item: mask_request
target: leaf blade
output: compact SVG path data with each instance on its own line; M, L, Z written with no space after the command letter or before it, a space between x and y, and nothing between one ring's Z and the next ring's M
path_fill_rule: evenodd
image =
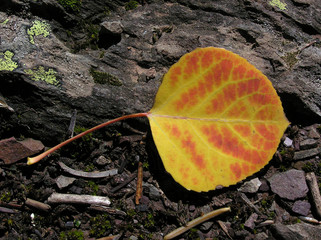
M271 159L286 128L289 124L283 112L281 102L271 83L262 73L240 56L226 50L211 47L197 50L183 56L177 63L173 65L165 76L157 94L154 105L148 115L154 140L166 170L171 174L176 181L186 188L196 191L208 191L214 189L217 185L227 186L234 184L258 171Z

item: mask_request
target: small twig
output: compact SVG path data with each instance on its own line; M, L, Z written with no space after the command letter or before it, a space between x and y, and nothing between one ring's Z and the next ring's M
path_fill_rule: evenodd
M46 212L50 210L51 209L50 205L44 203L28 198L27 198L25 202L25 203L27 206L36 208L43 211L47 211Z
M243 201L257 213L257 214L262 215L262 214L259 210L248 198L244 193L240 193L240 195Z
M71 174L72 175L87 178L100 178L112 176L117 174L118 172L118 170L117 169L113 169L105 171L99 172L87 172L71 169L73 168L70 168L63 163L62 162L58 162L58 163L63 170Z
M202 223L212 218L228 211L231 211L230 207L226 207L228 208L221 208L208 213L191 221L186 224L186 226L181 227L173 231L165 236L164 239L165 240L171 239L182 234L193 227Z
M95 240L116 240L120 239L121 235L119 233L118 235L105 237L97 239Z
M309 223L320 224L321 224L321 221L319 221L316 219L310 217L300 216L299 215L299 219Z
M220 226L225 233L229 238L230 239L234 239L229 235L228 230L224 222L219 220L217 221Z
M84 195L68 194L52 193L52 194L48 199L48 203L68 203L81 204L98 205L109 206L111 203L109 198L107 197L100 196Z
M140 204L139 203L140 198L141 200L142 194L142 189L143 173L143 167L142 162L139 162L138 165L137 183L137 184L135 200L136 205Z
M306 174L306 178L308 185L310 189L313 200L313 202L315 206L316 212L318 217L321 218L321 199L320 192L315 174L314 172L310 172Z
M127 215L125 212L120 210L111 208L110 207L102 206L92 205L87 209L103 212L107 212L108 214L121 216L124 217Z
M134 172L130 177L120 184L114 188L110 190L111 193L115 193L116 192L128 184L136 178L137 172Z
M67 135L68 138L72 138L74 135L74 130L76 122L77 111L75 108L74 110L70 120L70 124L68 128Z

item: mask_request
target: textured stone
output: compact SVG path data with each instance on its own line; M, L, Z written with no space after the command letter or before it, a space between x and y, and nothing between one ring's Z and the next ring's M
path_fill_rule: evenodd
M77 124L88 127L125 114L137 112L147 112L151 107L164 72L184 54L198 47L214 46L228 49L244 57L270 78L281 97L287 116L292 123L318 121L321 115L320 105L321 93L319 74L321 70L321 52L317 44L308 44L316 39L321 30L320 9L317 1L311 1L307 4L288 4L285 11L272 6L266 1L200 1L196 0L180 1L145 1L146 4L131 11L124 11L125 1L83 1L80 12L74 13L68 12L55 0L37 1L19 1L8 0L0 2L0 19L9 19L8 23L0 25L1 37L0 52L8 50L14 52L13 60L18 62L18 68L11 72L0 72L2 94L15 110L23 113L20 119L14 115L1 117L0 136L10 125L10 129L21 128L26 135L36 136L47 142L54 143L61 141L69 122L73 109L81 109L77 117ZM40 81L34 82L25 73L25 69L31 69L38 66L50 67L56 70L61 86L54 86ZM37 36L34 45L30 43L27 32L32 23L31 19L45 20L55 30L47 37ZM93 67L98 71L109 73L122 81L122 86L96 84L89 71ZM88 47L88 41L96 41L94 32L82 23L94 23L99 33L98 50ZM146 130L147 120L133 120L129 123ZM110 9L111 13L106 18L106 9ZM78 53L80 46L87 46Z
M26 139L22 141L18 141L13 137L6 139L0 141L0 159L2 159L3 160L5 164L11 164L16 162L22 159L30 156L34 154L38 153L44 148L43 144L39 141L32 139Z
M270 178L268 180L270 184L271 188L271 190L282 198L285 198L291 200L296 200L296 199L305 197L308 191L308 188L306 183L304 171L292 169L283 173L279 173L274 175Z
M271 225L271 231L275 239L286 240L305 240L320 239L321 233L321 226L316 226L309 224L303 223L299 223L291 225L285 225L278 223Z
M258 178L255 178L251 180L246 182L239 188L238 187L238 191L248 193L253 193L257 192L261 185L262 184Z
M66 187L72 184L76 179L76 178L67 177L62 175L60 176L56 179L56 183L59 189L65 188Z
M258 214L254 213L252 213L249 218L248 218L244 224L244 226L252 230L255 228L255 221L257 220L258 216Z
M295 202L294 203L292 207L292 211L298 214L303 216L307 216L309 212L311 207L310 203L306 201L299 200Z
M317 147L317 141L313 139L306 139L300 142L300 149L304 150L313 148Z
M317 148L316 148L305 150L299 151L294 153L294 155L293 159L295 160L299 160L313 157L317 155L321 152L321 147Z

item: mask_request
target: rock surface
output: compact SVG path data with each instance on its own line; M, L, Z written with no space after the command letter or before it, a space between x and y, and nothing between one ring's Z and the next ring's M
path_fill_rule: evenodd
M321 227L319 226L315 226L308 224L303 223L300 223L291 225L275 224L271 226L271 227L273 234L273 235L276 239L287 240L299 240L314 239L318 239L321 235Z
M296 200L296 199L305 197L308 191L308 188L306 183L304 171L292 169L286 172L273 175L270 179L268 179L269 182L271 186L271 190L276 194L283 198L291 200Z
M39 136L48 142L60 142L74 108L79 111L77 123L88 127L108 119L131 113L148 111L151 107L162 76L182 55L198 47L212 46L226 48L246 58L271 79L281 97L287 116L292 123L316 122L321 116L320 103L321 95L320 68L321 51L317 42L321 27L320 12L316 1L309 1L302 3L291 2L281 9L267 1L250 1L246 0L229 2L223 1L160 1L156 0L144 1L144 5L129 11L124 11L124 1L86 1L74 12L69 9L65 9L55 0L26 1L5 0L0 2L1 39L0 52L9 51L13 53L12 59L18 66L12 71L0 71L1 91L8 103L17 112L11 115L5 114L0 134L10 129L11 136L17 129L29 136ZM107 84L100 84L95 82L91 73L92 70L105 73ZM146 129L146 121L132 119L131 124ZM51 79L37 78L31 74L49 74ZM39 33L34 30L40 23L47 25ZM33 30L33 35L27 33Z
M22 141L18 141L13 137L6 139L0 141L0 159L2 159L3 160L5 164L11 164L16 162L22 159L30 156L40 152L40 151L44 149L44 146L40 141L32 139L26 139Z

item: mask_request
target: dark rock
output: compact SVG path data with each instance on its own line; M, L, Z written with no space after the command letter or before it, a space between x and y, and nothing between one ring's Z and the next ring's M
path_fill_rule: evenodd
M307 139L300 142L300 149L304 150L313 148L317 147L317 141L313 139Z
M260 191L265 192L269 191L270 188L266 179L262 179L260 180L262 184L261 185L259 189Z
M321 228L320 226L316 226L309 224L303 223L299 223L291 225L285 225L279 223L271 225L271 231L273 235L276 239L285 240L300 240L315 239L319 239L321 235Z
M292 207L292 211L298 214L303 216L307 216L310 210L311 206L309 202L305 201L297 200L299 201L295 201Z
M255 228L255 221L257 220L258 216L258 214L254 213L252 213L249 218L248 218L244 224L244 226L252 230Z
M6 139L0 141L0 159L2 159L3 160L5 164L11 164L16 162L22 159L30 156L40 152L44 147L44 145L39 141L32 139L26 139L22 141L18 141L13 137Z
M294 160L298 160L310 158L315 156L319 154L320 152L321 154L321 147L317 148L316 148L305 150L299 151L294 153L294 157L293 158Z
M266 233L262 232L258 233L255 235L255 236L254 240L265 240L269 239L269 237Z
M66 187L72 184L76 179L76 178L67 177L62 175L60 176L56 179L56 183L59 189L65 188Z
M320 31L319 8L316 0L303 4L288 4L285 11L273 6L268 2L258 4L255 0L238 2L224 1L150 1L142 7L129 11L123 10L124 1L83 1L78 13L74 14L60 5L57 1L19 1L7 0L0 3L0 19L9 19L8 12L12 13L9 23L1 24L1 39L0 52L10 50L15 54L13 60L18 62L18 68L11 72L0 71L1 83L1 92L18 114L13 114L4 119L0 131L6 131L6 123L22 131L24 135L41 137L45 142L58 143L65 132L73 109L81 109L77 117L77 123L82 126L89 127L108 119L135 112L145 112L150 109L162 76L172 64L184 54L198 47L215 46L228 49L246 58L271 79L283 102L287 116L292 123L319 120L321 115L320 104L321 95L319 74L321 54L316 44L307 45ZM57 73L58 85L49 84L44 81L34 81L24 70L36 69L40 66L54 69ZM27 31L33 24L30 20L35 18L48 21L52 30L47 38L41 35L35 37L35 44L30 43ZM96 84L89 71L92 67L113 76L122 82L122 86ZM147 121L141 120L131 120L130 124L146 130ZM90 41L97 48L101 47L98 51L87 48L86 42ZM96 28L86 23L92 23ZM73 47L72 51L66 46Z
M268 180L270 184L271 188L271 190L282 198L285 198L291 200L296 200L296 199L305 197L308 191L308 188L306 183L304 171L292 169L283 173L279 173L274 175L270 178Z

